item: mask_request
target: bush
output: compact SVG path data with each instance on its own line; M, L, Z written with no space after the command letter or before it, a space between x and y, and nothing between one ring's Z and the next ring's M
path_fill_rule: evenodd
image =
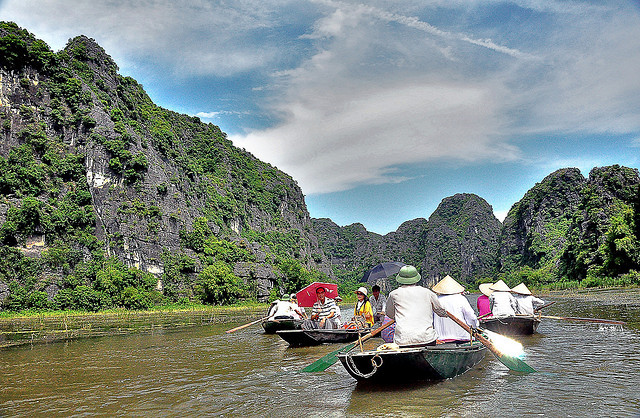
M218 262L206 267L198 276L196 287L196 291L202 302L208 304L228 304L236 302L240 298L245 297L247 292L247 286L242 280L233 274L231 268L223 262Z

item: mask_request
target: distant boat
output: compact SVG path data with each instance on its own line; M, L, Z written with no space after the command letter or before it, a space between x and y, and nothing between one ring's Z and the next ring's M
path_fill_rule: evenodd
M303 321L296 319L273 319L262 322L262 326L266 334L274 334L278 331L285 330L291 330L300 329Z
M537 316L527 315L517 315L515 316L482 318L480 321L480 327L503 335L530 335L536 332L536 330L541 321Z
M358 380L383 380L390 383L403 382L410 380L441 380L451 378L464 373L473 367L483 359L486 347L480 343L475 341L471 343L447 343L430 346L392 350L338 353L337 357L350 375Z
M370 329L357 330L343 329L333 329L329 330L321 329L316 329L306 330L301 329L297 330L289 330L277 331L276 334L286 341L292 346L311 346L329 343L347 343L352 342L358 339L359 335L364 335L370 331Z

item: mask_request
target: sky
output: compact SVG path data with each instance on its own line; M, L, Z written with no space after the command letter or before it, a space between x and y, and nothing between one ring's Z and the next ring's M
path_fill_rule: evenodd
M488 201L500 221L531 187L559 168L578 167L586 178L591 168L615 164L640 168L640 6L638 1L452 0L310 0L102 0L0 0L0 20L14 21L58 51L74 36L85 35L96 40L117 63L121 74L137 79L157 105L218 125L235 144L292 176L302 188L311 217L327 217L342 226L360 222L370 231L383 234L396 230L404 221L429 217L443 199L458 193L474 193Z

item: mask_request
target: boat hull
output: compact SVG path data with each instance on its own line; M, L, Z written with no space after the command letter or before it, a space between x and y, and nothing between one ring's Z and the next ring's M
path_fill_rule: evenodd
M510 317L491 318L481 319L480 323L480 327L503 335L530 335L536 332L537 327L541 322L539 318L532 316L508 316Z
M464 373L470 369L483 359L486 348L481 343L475 342L473 344L465 343L460 344L448 343L424 347L393 350L339 353L338 358L350 375L358 380L394 382L403 382L407 380L423 380L427 381L448 379ZM371 361L375 361L375 366Z
M301 329L302 320L290 319L280 319L276 320L269 320L262 322L262 326L266 334L275 334L277 331Z
M308 330L298 329L300 330L289 330L277 331L276 334L286 341L292 346L310 346L328 343L347 343L355 341L358 339L359 335L364 335L370 330L360 330L360 333L356 330L337 329L329 330L320 329Z

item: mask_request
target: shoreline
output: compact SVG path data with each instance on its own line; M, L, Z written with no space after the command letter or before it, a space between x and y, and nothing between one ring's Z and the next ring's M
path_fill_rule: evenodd
M19 315L0 318L0 349L27 344L47 343L85 338L142 333L151 333L162 330L171 330L197 326L244 321L250 322L263 316L267 306L245 306L223 307L218 306L163 310L135 311L79 312L47 313L28 315Z

